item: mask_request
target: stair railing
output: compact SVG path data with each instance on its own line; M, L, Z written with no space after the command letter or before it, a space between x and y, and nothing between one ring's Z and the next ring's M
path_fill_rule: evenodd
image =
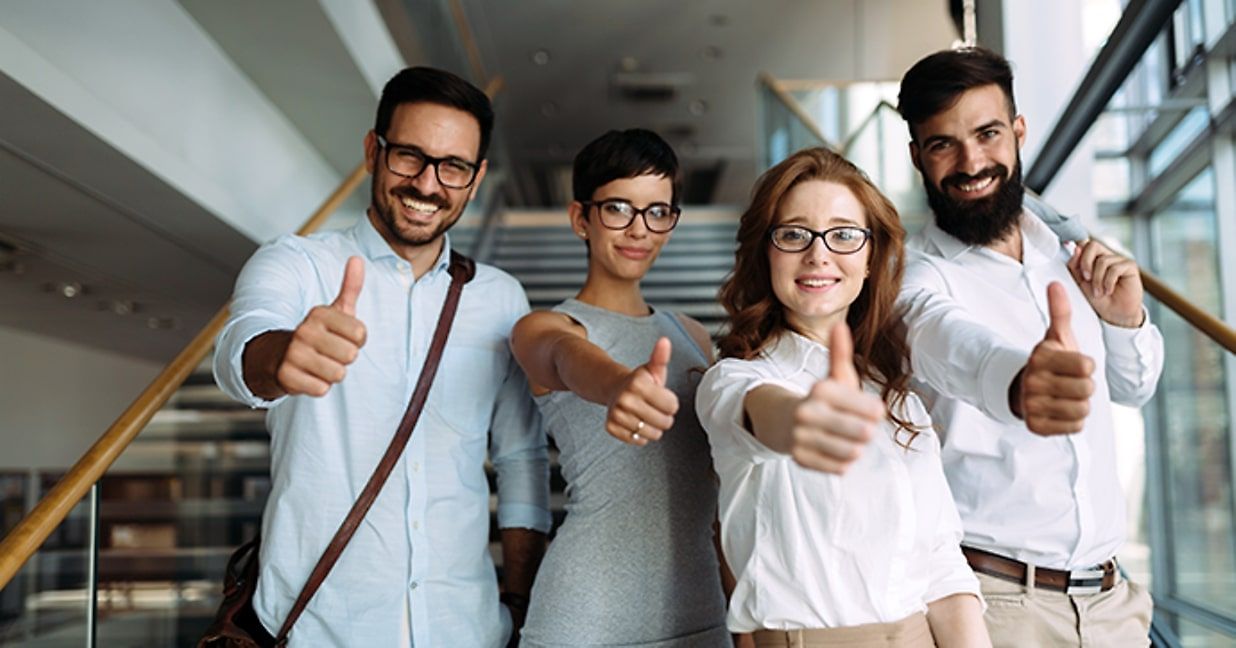
M80 458L38 503L18 523L0 542L0 589L6 587L21 568L35 553L52 532L93 487L97 489L91 499L91 533L88 566L90 600L87 606L87 641L90 646L96 608L97 524L98 502L97 483L160 409L164 406L211 350L215 339L229 316L229 302L223 306ZM299 236L313 233L325 222L362 182L368 173L362 161L296 232ZM493 77L486 83L485 92L491 99L503 86L502 77ZM495 219L488 219L485 226L492 227Z
M1193 303L1185 297L1168 286L1163 280L1139 265L1139 272L1146 292L1225 349L1230 353L1236 354L1236 331L1221 320ZM767 87L794 117L802 121L805 129L817 137L824 146L837 150L823 135L823 131L810 115L792 95L784 89L779 81L766 73L761 73L758 79L759 83ZM882 100L860 124L857 132L881 111L895 108ZM1031 167L1038 169L1042 184L1030 189L1041 190L1059 168L1049 171L1047 167ZM1059 127L1053 130L1053 137L1062 132L1073 133L1079 126L1071 125L1063 132ZM851 142L853 135L845 138L846 147L839 149L845 151ZM1139 36L1144 28L1137 20ZM1101 54L1095 65L1106 59ZM1161 4L1163 3L1143 2L1140 4ZM1124 65L1122 60L1111 63ZM1067 159L1066 155L1059 163Z

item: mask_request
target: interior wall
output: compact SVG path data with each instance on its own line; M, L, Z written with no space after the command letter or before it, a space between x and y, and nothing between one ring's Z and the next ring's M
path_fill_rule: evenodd
M0 471L62 469L72 465L80 456L150 382L163 367L159 364L6 327L0 327L0 440Z

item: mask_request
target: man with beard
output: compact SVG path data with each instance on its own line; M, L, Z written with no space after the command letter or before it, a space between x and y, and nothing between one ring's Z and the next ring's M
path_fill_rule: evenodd
M373 176L371 202L365 218L348 230L281 238L262 247L246 265L237 282L231 318L219 338L215 359L215 379L232 398L265 409L272 438L272 487L263 517L260 571L253 605L261 622L272 633L279 629L324 549L366 483L398 427L426 357L449 284L450 239L446 232L458 219L484 177L493 113L486 95L453 74L428 68L409 68L392 77L382 92L375 126L364 138L365 165ZM464 289L433 386L410 442L362 524L290 633L292 646L501 646L518 626L549 527L546 441L522 372L509 354L507 336L515 321L530 310L523 290L510 275L480 264ZM484 464L487 446L499 483L498 518L503 546L505 588L500 600L488 551L489 503Z
M1019 150L1026 137L1025 118L1015 113L1010 64L1000 56L980 48L938 52L916 63L902 79L898 108L910 127L910 153L920 173L936 220L917 236L900 297L915 377L943 442L942 459L964 525L963 551L979 578L988 606L985 616L995 646L1147 646L1152 603L1147 590L1119 575L1114 558L1125 538L1125 503L1117 475L1112 402L1140 406L1152 396L1163 362L1162 337L1147 318L1137 265L1093 240L1065 241L1024 208Z

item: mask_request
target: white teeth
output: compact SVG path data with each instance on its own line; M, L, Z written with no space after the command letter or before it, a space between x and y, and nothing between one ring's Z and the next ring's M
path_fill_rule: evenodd
M991 176L983 179L970 182L958 185L960 189L966 192L974 192L983 190L995 180Z
M404 206L422 213L431 214L436 212L439 208L433 204L415 200L407 197L401 197L401 202Z
M807 287L818 288L838 283L839 279L799 279L798 283Z

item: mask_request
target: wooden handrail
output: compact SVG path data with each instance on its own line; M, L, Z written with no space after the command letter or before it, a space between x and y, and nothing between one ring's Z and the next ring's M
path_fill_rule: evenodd
M208 353L228 317L229 307L226 303L184 348L80 458L58 482L0 543L0 589L4 588L52 532L110 467L157 412L161 409ZM303 235L316 230L361 183L367 172L362 162L296 232Z
M1231 353L1236 354L1236 330L1226 325L1223 321L1192 303L1186 298L1173 290L1163 281L1145 269L1139 266L1140 275L1146 292ZM767 73L760 72L759 81L771 90L778 99L813 135L830 148L837 149L829 144L812 117L784 89L779 81ZM896 109L882 100L868 118L885 108ZM847 138L846 148L852 143L852 138ZM855 132L861 131L861 126Z
M827 148L837 151L838 149L823 133L812 117L805 110L781 85L772 75L766 72L760 72L757 77L758 81L772 92L775 98L801 122L803 126Z
M225 303L214 316L37 504L0 542L0 589L3 589L82 498L94 483L98 481L158 411L162 408L209 352L216 337L228 318L230 305ZM306 235L316 231L362 182L367 173L366 165L362 161L297 231L297 235ZM492 100L505 86L501 75L487 79L484 92Z
M1142 282L1146 292L1228 351L1236 355L1236 329L1231 328L1218 318L1202 309L1172 289L1163 281L1146 270L1139 267Z

